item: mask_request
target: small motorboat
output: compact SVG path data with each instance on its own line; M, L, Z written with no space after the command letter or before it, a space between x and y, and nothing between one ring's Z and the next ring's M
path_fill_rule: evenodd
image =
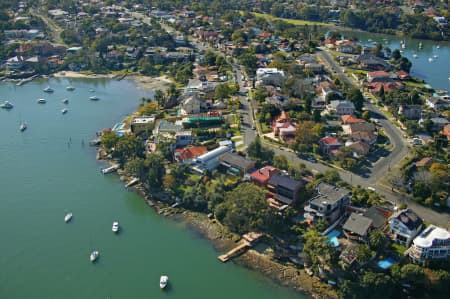
M436 48L439 49L440 49L440 45L437 45Z
M429 57L431 58L428 58L429 63L430 62L433 62L433 58Z
M44 89L43 90L44 92L51 93L55 91L49 86L48 86Z
M24 122L23 121L20 125L19 130L22 132L26 130L27 128L27 124Z
M418 47L420 49L422 49L423 45L422 46L422 42L419 42Z
M14 106L8 101L6 101L0 105L0 107L4 109L8 109L8 110L13 108Z
M100 99L96 96L91 96L89 99L93 101L97 101Z
M94 89L90 89L89 92L95 92L95 90Z
M163 275L163 276L160 277L160 288L163 289L167 287L168 281L168 276Z
M434 55L433 58L436 59L438 58L438 55Z
M69 100L66 98L62 100L62 103L67 104L69 103Z
M418 58L418 55L416 54L411 55L414 57L412 58Z
M75 89L75 87L71 85L70 85L66 87L66 90L69 91L74 91Z
M73 216L73 214L71 213L67 213L64 218L64 220L66 223L70 222Z
M112 230L115 234L116 233L119 231L119 223L118 221L114 221L112 225Z
M62 115L63 114L66 114L68 111L69 110L65 108L61 110Z
M93 263L97 260L99 256L99 252L96 250L94 250L90 255L90 261Z
M37 103L41 104L45 104L46 102L46 100L42 98L41 98L37 100Z

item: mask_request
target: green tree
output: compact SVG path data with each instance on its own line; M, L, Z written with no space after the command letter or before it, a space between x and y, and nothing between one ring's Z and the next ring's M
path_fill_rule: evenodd
M142 157L145 149L143 141L138 137L132 134L125 134L124 136L120 137L116 145L114 152L114 156L118 158L121 164L125 163L127 159L135 157Z
M401 58L402 57L400 51L397 49L395 49L392 53L392 59L397 60Z
M387 242L386 236L385 235L383 231L379 229L375 229L373 230L372 230L369 236L369 244L372 249L377 251L383 249L385 246Z
M380 273L375 273L370 271L366 271L362 276L360 280L360 284L364 291L364 296L360 298L374 299L381 298L390 298L391 294L392 294L394 285L391 279L388 275Z
M163 91L159 89L157 89L154 94L154 100L158 103L160 107L163 107L165 98L164 95Z
M288 169L288 162L286 156L282 155L275 155L274 158L274 167L284 170Z
M111 151L113 147L115 147L119 139L119 136L114 132L104 132L101 137L101 143L107 152L109 152Z
M311 262L313 271L317 274L320 273L319 268L323 269L324 267L328 266L331 258L332 251L330 245L327 241L327 237L322 235L321 233L314 229L309 229L302 237L304 242L304 246L303 253L308 257Z
M125 162L124 169L129 175L134 176L142 180L145 176L145 161L143 158L135 157Z
M373 255L373 253L368 245L364 244L360 244L358 247L357 252L357 260L360 265L364 265L365 264L370 260Z
M354 104L356 112L357 111L362 111L362 110L364 103L364 99L363 95L359 89L355 88L354 88L352 89L351 89L347 97L348 99L349 100Z
M217 99L224 99L229 97L232 91L229 84L227 83L223 83L217 85L214 92L214 97Z
M260 138L257 136L253 142L249 144L247 151L249 157L253 158L260 162L265 161L271 161L273 160L274 152L270 149L266 148L262 146Z
M150 153L147 157L145 161L146 167L148 169L147 178L147 182L151 188L158 189L160 189L163 185L163 178L165 174L164 159L162 155L158 153L154 152L155 153Z

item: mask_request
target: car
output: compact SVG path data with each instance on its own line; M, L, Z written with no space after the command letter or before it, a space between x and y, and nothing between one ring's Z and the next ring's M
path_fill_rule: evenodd
M375 191L375 188L369 186L369 187L366 188L371 191Z
M307 157L306 160L312 163L316 163L318 161L313 157Z
M256 127L254 126L251 127L252 130L256 130Z

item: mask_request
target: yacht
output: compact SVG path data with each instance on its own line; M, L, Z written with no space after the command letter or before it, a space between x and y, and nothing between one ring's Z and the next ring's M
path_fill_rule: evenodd
M436 48L439 49L440 47L440 45L437 45Z
M434 55L433 58L436 59L438 58L438 55Z
M70 222L73 216L73 214L71 213L67 213L64 218L64 220L66 223Z
M406 48L406 44L404 41L401 45L401 48L404 49Z
M69 103L69 100L66 98L62 100L62 103L67 104Z
M112 225L112 230L115 234L116 233L119 231L119 223L118 221L114 221Z
M70 85L66 87L66 90L69 91L74 91L75 89L75 87L71 85Z
M42 98L40 99L39 100L38 98L37 103L41 104L45 104L46 102L46 100Z
M44 92L51 93L55 91L49 86L48 86L44 89L43 90Z
M431 58L428 58L429 63L430 62L433 62L433 58L429 57Z
M63 114L66 114L68 111L69 110L65 108L61 110L62 115Z
M12 109L13 107L13 106L9 101L5 101L4 103L0 105L1 108L6 109Z
M422 49L423 45L422 46L422 42L419 42L418 48L421 49Z
M22 132L26 130L27 128L27 124L23 122L20 124L19 130Z
M88 90L91 92L95 92L95 90L93 89Z
M416 54L411 55L414 57L412 58L418 58L418 55Z
M90 255L90 261L93 263L97 260L99 256L99 252L96 250L94 250Z
M89 99L93 101L97 101L100 99L96 96L91 96Z
M168 276L163 275L163 276L160 277L160 288L162 289L166 288L166 287L168 283Z

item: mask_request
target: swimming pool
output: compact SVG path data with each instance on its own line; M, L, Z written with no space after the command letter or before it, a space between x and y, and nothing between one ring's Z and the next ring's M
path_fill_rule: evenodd
M390 267L396 263L396 261L392 258L390 257L383 260L378 261L378 263L377 263L380 268L385 270L390 268Z
M117 131L121 130L124 126L124 124L122 123L117 123L117 125L116 123L112 129L113 131Z
M340 244L338 239L337 237L342 233L338 230L335 229L333 230L327 234L328 240L327 238L327 242L331 244L331 246L335 248L335 247L339 247Z

